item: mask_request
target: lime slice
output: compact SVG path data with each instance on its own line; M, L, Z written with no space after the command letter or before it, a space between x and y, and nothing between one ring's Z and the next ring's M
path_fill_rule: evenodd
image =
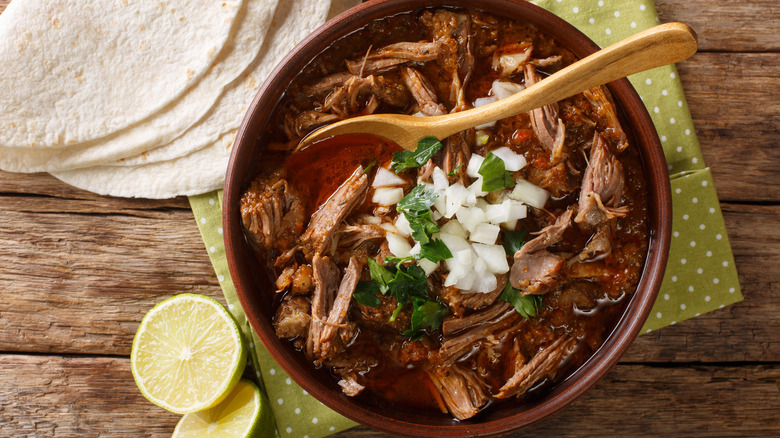
M145 315L134 337L131 355L131 367L135 382L144 396L153 403L170 411L183 414L204 410L213 407L225 399L239 380L246 365L246 352L244 348L241 333L235 321L225 308L215 300L201 295L181 294L168 299L158 304Z
M259 436L264 429L267 433L262 435L273 436L273 430L269 407L263 405L263 399L257 386L252 382L245 380L241 380L227 398L218 405L208 410L188 414L182 417L173 433L172 438L189 438L210 437L217 438L252 437Z

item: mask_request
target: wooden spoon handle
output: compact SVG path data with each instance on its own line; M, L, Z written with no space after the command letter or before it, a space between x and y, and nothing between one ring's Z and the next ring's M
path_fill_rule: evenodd
M468 128L508 117L556 102L588 89L622 78L629 75L687 59L697 51L697 36L690 27L682 23L668 23L651 28L614 44L587 57L555 73L521 92L488 105L453 114L427 118L433 124L429 128L429 134L441 139Z

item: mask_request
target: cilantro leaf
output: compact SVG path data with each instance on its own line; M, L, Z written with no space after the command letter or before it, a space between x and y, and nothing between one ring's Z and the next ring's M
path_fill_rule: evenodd
M410 302L410 297L419 297L428 298L428 289L427 278L423 269L415 265L403 266L397 269L395 276L389 284L390 290L396 298L399 303L405 305Z
M457 172L465 165L463 164L461 164L447 174L447 176L457 176Z
M421 250L419 254L419 258L424 258L434 262L442 261L453 257L451 252L444 242L439 239L434 239L429 242L421 245Z
M384 263L388 263L399 264L409 261L415 260L416 258L412 255L404 257L386 256L384 260Z
M432 205L433 206L438 196L433 190L427 191L423 185L418 185L405 196L397 205L397 210L405 212L417 212L429 210Z
M410 151L406 150L394 153L392 161L392 170L397 173L409 168L419 167L423 165L437 152L444 146L436 137L430 136L420 140L415 151Z
M360 304L372 307L378 307L381 305L381 301L377 295L380 292L377 283L361 281L357 285L353 294L353 298Z
M485 158L477 172L483 177L482 191L490 192L506 188L511 188L515 186L515 181L512 172L506 171L505 164L503 160L491 152Z
M403 212L412 230L412 236L414 240L423 244L427 244L430 240L431 235L440 231L440 227L433 221L430 210L423 213L415 212Z
M372 280L377 283L379 290L383 295L387 295L389 288L389 283L395 278L395 274L383 266L378 264L373 258L368 257L369 273Z
M538 312L541 309L542 295L528 295L522 296L521 291L512 287L511 283L507 282L506 286L499 298L513 305L518 313L526 319L537 316Z
M514 231L504 231L504 240L505 240L502 244L508 256L514 256L515 253L522 248L525 243L526 230L516 230Z
M448 309L436 301L422 298L415 298L413 302L414 309L411 316L411 327L403 332L404 336L413 338L413 340L419 340L422 336L421 330L426 327L435 330L439 329L442 325L444 319L449 313Z

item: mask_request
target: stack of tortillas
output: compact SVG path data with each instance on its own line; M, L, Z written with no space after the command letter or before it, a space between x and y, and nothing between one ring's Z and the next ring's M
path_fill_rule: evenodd
M0 18L0 169L13 172L48 172L70 185L100 194L127 197L165 198L203 193L222 187L233 140L246 110L261 85L273 68L295 45L328 18L360 2L356 0L168 0L160 2L97 0L13 0Z

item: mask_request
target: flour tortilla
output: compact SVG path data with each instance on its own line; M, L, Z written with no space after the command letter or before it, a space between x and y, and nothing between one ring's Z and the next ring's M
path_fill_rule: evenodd
M62 147L104 137L147 117L178 97L202 77L225 45L241 5L241 0L199 1L169 0L165 2L86 0L17 0L12 2L0 17L0 91L0 145L7 147Z
M213 64L202 78L182 96L146 120L118 132L106 138L71 147L42 149L0 148L0 169L17 172L59 171L91 166L142 153L147 150L171 142L204 116L214 104L226 86L249 69L251 63L257 59L279 0L246 0L237 18L231 37ZM209 142L217 140L215 135Z
M135 166L98 166L52 173L60 180L75 187L104 195L161 199L184 195L194 195L221 188L223 184L230 153L230 147L237 131L233 129L218 135L216 140L188 155L170 160ZM274 16L273 25L267 39L270 43L269 52L275 55L256 65L256 74L264 79L270 70L301 40L313 30L324 22L330 7L330 1L306 0L282 0ZM243 92L245 99L238 118L240 120L260 85L259 79L252 88ZM246 79L237 83L235 88L241 88L250 83ZM210 132L218 132L220 128L215 128Z
M260 85L276 65L299 41L323 22L323 14L327 6L327 2L306 6L306 2L285 2L280 5L274 19L271 33L267 36L260 54L250 69L226 89L204 119L199 122L182 135L165 145L148 151L136 156L104 164L106 166L135 166L162 161L167 161L183 156L207 146L226 133L237 130ZM359 4L359 0L338 0L331 5L328 16L336 15L349 7ZM289 22L294 18L295 22Z

